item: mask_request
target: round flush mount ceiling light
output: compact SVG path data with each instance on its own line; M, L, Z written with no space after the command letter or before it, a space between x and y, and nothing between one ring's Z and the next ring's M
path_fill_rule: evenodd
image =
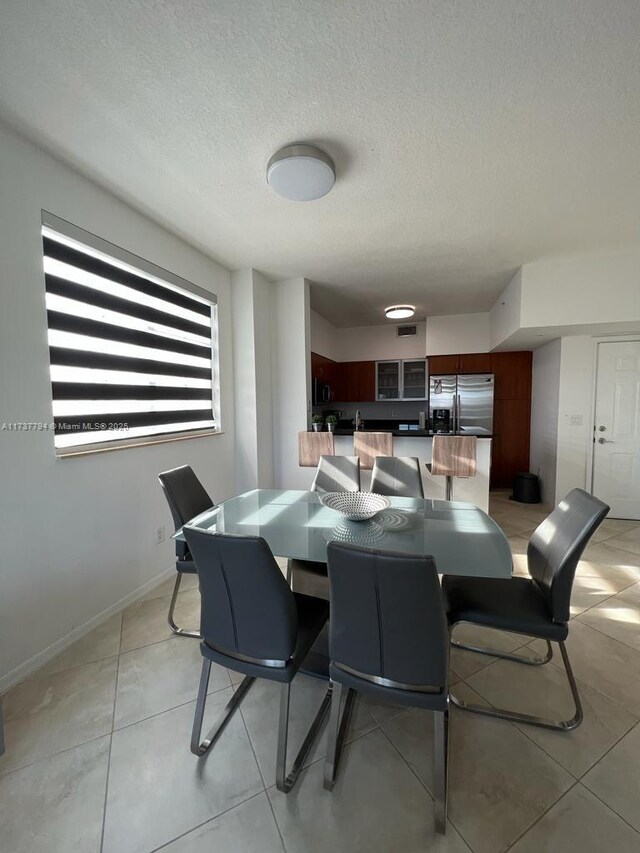
M331 158L323 151L317 147L305 144L292 144L281 149L272 156L267 166L267 183L280 196L293 201L311 201L322 197L330 191L335 182L335 167Z
M415 314L415 307L410 305L397 305L393 306L390 306L385 309L385 314L388 319L398 320L401 319L407 319L411 317Z

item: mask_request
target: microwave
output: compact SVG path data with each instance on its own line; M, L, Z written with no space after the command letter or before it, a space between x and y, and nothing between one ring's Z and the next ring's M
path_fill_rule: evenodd
M329 384L325 383L315 377L313 380L313 405L322 405L331 401L331 390Z

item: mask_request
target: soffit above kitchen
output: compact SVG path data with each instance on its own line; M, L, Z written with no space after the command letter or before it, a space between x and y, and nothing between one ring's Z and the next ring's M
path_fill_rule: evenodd
M379 323L385 307L393 301L415 304L417 316L487 311L519 266L557 252L638 244L640 221L637 141L640 136L640 4L615 0L545 0L528 4L504 0L390 3L386 0L245 0L188 3L108 0L4 0L0 36L0 115L29 136L198 248L232 268L253 266L272 278L305 276L312 281L312 306L337 327ZM324 198L302 203L283 200L266 186L266 166L273 152L296 141L323 148L335 163L336 184Z

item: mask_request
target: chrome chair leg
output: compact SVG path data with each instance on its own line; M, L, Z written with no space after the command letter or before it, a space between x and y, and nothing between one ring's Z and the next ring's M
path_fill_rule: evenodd
M294 786L308 754L314 742L321 732L331 703L332 691L331 683L323 699L319 709L308 731L304 741L293 763L290 773L286 775L286 767L291 683L281 685L279 725L277 751L276 784L277 789L288 794Z
M246 676L230 699L220 717L205 739L200 741L203 719L207 696L207 692L212 662L204 657L203 662L191 738L191 752L198 757L203 756L215 742L239 706L242 700L255 680L254 677Z
M584 718L579 693L564 642L558 641L575 707L575 713L571 719L563 721L550 720L532 715L523 714L504 709L486 707L465 702L450 694L451 701L458 707L465 710L484 715L558 731L570 731L578 728Z
M553 656L553 650L550 641L546 639L547 647L547 654L543 657L529 657L501 651L485 647L478 647L455 640L451 637L450 642L452 646L477 653L534 666L539 666L550 662ZM459 624L476 624L471 623L458 622L451 626L450 635L452 635L454 628Z
M333 790L335 784L340 757L348 729L357 691L348 688L343 711L341 716L342 697L344 690L343 685L337 682L331 681L333 691L327 752L324 775L324 788L329 791Z
M176 579L168 614L168 623L171 630L175 635L201 639L202 637L200 631L190 631L177 626L173 618L182 576L182 572L176 572Z
M449 709L448 701L446 710L434 712L434 776L435 798L435 819L436 831L446 835L448 788L448 752L449 730Z

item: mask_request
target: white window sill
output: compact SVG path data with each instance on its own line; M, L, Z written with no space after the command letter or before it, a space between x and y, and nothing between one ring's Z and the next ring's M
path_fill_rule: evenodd
M132 439L121 439L114 441L64 448L56 449L56 458L63 459L127 449L151 446L171 442L203 438L224 434L224 430L218 429L209 430L186 433L176 433Z

